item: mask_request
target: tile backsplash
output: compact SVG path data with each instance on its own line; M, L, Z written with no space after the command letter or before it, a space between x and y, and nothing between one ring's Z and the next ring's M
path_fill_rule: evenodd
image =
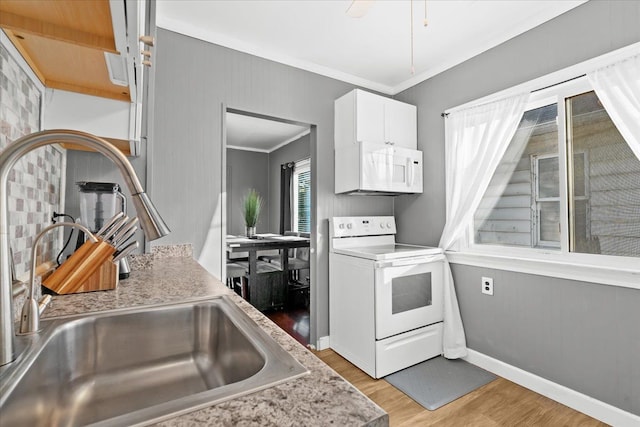
M32 151L18 161L9 174L9 182L7 190L9 213L9 232L11 248L18 278L27 279L31 256L31 249L36 236L42 229L51 223L52 211L60 212L60 205L64 159L64 150L50 145ZM41 99L43 94L12 56L4 45L0 45L0 152L12 141L41 129ZM43 238L41 246L38 251L38 262L54 260L61 246L58 232L53 231Z

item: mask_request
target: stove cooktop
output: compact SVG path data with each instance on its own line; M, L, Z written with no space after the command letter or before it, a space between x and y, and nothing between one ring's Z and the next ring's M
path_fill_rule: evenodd
M388 260L418 256L442 254L442 249L435 247L422 246L394 243L396 244L390 244L371 246L360 246L345 248L334 248L333 252L335 253L367 259L376 260Z

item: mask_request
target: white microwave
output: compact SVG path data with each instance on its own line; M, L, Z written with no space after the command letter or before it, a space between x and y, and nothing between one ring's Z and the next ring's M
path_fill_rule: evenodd
M359 142L335 150L335 194L341 194L345 193L356 194L389 195L423 193L423 159L421 151L384 144L365 142Z

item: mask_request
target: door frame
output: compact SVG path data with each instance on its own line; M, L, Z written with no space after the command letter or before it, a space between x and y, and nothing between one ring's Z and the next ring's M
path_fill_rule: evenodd
M221 241L220 250L221 280L226 284L226 247L227 225L227 134L226 113L239 114L262 119L302 126L308 126L310 131L311 196L311 221L310 254L309 258L310 264L310 296L309 309L310 319L309 323L310 329L309 343L315 347L317 340L317 328L314 321L317 317L317 286L313 286L317 281L317 262L316 258L317 248L317 175L317 131L317 125L310 123L263 114L231 107L222 102L221 115L221 137L222 141L221 148L221 187L220 192L221 196Z

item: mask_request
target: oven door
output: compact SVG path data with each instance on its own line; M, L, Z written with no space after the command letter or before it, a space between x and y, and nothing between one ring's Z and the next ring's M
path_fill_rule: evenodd
M423 256L376 262L375 273L375 303L376 339L378 340L438 322L443 320L443 278L444 270L442 254L434 256Z

